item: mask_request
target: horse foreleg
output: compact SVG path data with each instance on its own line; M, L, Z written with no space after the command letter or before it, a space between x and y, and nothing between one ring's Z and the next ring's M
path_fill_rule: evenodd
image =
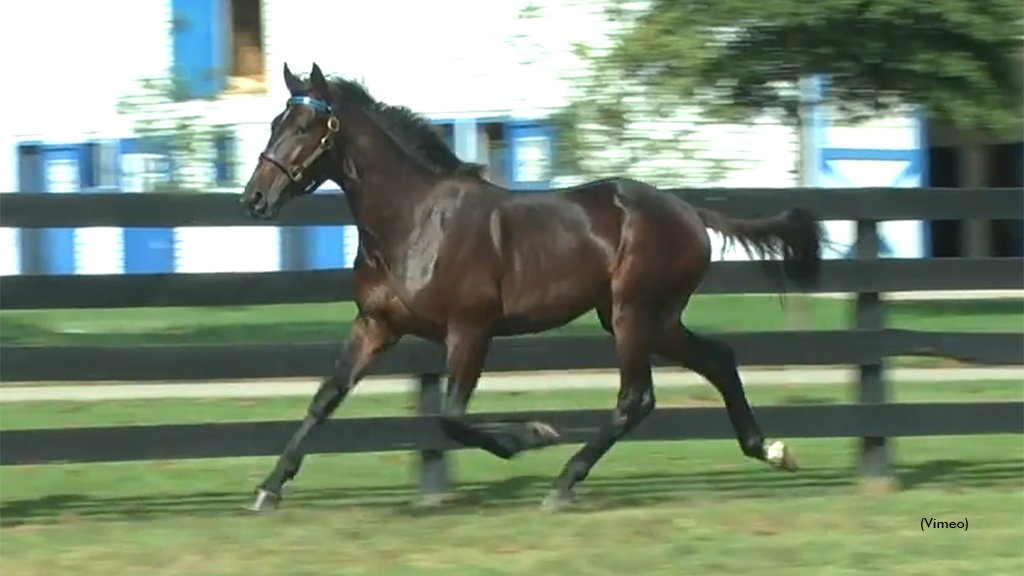
M334 412L364 375L374 360L396 342L397 338L384 322L365 316L358 316L355 321L348 342L334 365L332 374L322 382L307 408L307 415L284 449L272 471L258 487L255 501L251 509L258 511L277 504L282 498L281 490L284 484L296 476L301 466L303 457L302 443L311 432Z

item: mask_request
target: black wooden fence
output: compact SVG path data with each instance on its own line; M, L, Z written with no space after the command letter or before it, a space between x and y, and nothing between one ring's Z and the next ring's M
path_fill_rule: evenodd
M885 357L922 355L944 357L984 365L1024 365L1024 333L945 333L887 329L881 294L902 291L1024 289L1024 258L879 260L876 223L889 220L1024 219L1024 191L1017 189L754 189L674 190L690 202L741 217L763 217L798 205L812 210L825 220L857 221L857 260L826 261L819 291L857 293L851 330L720 334L733 346L742 365L859 365L859 404L774 406L756 408L763 427L777 437L862 437L864 475L883 476L889 474L887 437L1024 432L1024 403L889 404L882 371ZM339 342L288 344L143 346L0 346L0 383L62 381L180 381L321 376L330 365ZM5 276L0 287L0 310L242 305L351 300L353 292L350 270L263 273L42 276ZM236 196L225 194L7 194L0 196L0 226L22 228L112 226L129 227L295 225L353 224L348 207L340 196L315 195L295 202L273 223L250 220L239 211ZM268 455L277 454L295 426L293 421L9 431L0 433L0 464L91 462ZM411 339L382 357L373 373L420 375L419 416L337 420L310 440L311 453L419 450L423 455L421 486L424 491L445 490L448 481L443 451L458 448L442 436L431 416L440 409L444 356L440 347ZM614 348L610 337L513 337L494 342L486 366L491 372L614 368ZM734 437L722 408L672 408L659 410L628 438L632 440L724 439ZM700 292L732 294L775 293L780 281L763 275L764 265L746 262L718 262ZM571 443L582 440L608 417L605 410L477 415L482 418L550 421Z

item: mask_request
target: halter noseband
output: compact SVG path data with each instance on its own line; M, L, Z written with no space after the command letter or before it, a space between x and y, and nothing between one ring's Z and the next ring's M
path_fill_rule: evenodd
M259 157L275 166L288 176L293 183L300 183L306 170L323 154L333 147L333 137L340 129L340 122L326 102L307 96L295 96L288 99L285 107L300 106L307 106L329 115L326 123L328 131L321 139L315 150L302 162L289 168L266 151L260 153Z

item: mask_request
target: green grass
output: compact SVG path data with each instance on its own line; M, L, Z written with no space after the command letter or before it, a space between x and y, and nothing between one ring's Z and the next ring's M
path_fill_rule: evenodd
M88 465L11 467L0 469L0 531L4 575L259 575L266 574L481 575L733 575L752 571L774 575L1003 576L1024 572L1024 446L1019 435L906 439L893 441L901 492L868 496L858 487L854 440L795 440L805 469L796 475L782 474L742 458L734 442L623 443L610 452L585 483L587 492L574 510L557 516L541 512L538 505L548 483L575 447L556 447L504 462L472 451L453 456L458 484L455 500L436 510L411 508L414 456L404 453L311 456L281 511L256 517L241 509L273 460L265 458ZM303 398L244 400L166 400L96 403L45 402L0 404L0 426L14 428L294 417L305 405ZM976 382L957 384L898 384L894 395L900 401L1022 400L1021 384ZM474 411L609 406L613 392L481 393ZM843 401L849 395L837 386L750 386L754 404ZM400 396L356 396L342 409L345 416L407 413L407 399ZM663 389L658 398L662 405L718 403L705 387ZM920 529L921 517L969 521L969 531Z
M73 344L218 343L327 341L344 339L355 312L354 304L348 302L325 304L287 305L247 307L13 311L0 312L0 343L11 344L67 345ZM1019 299L970 301L896 301L888 303L889 326L922 330L977 331L1017 331L1024 325L1024 303ZM694 299L684 317L690 326L698 330L721 331L738 330L749 331L786 329L791 326L777 296L699 296ZM850 326L853 305L848 301L825 298L803 298L808 309L804 329L842 329ZM570 334L592 334L602 332L593 313L589 314L553 333ZM792 305L800 296L789 296Z

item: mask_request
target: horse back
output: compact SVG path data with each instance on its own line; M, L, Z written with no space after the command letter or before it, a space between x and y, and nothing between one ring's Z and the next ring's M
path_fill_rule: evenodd
M568 189L554 193L513 195L496 207L491 228L491 238L500 262L497 281L501 299L504 333L514 333L539 331L572 319L593 307L593 302L607 291L619 244L622 216L622 208L616 204L614 183L582 189Z

